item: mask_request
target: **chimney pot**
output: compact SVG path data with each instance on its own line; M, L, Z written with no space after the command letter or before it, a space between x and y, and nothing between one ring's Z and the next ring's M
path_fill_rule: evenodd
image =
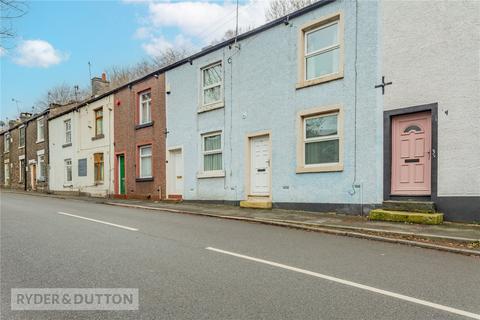
M106 74L104 71L102 74L102 81L107 81L106 78Z

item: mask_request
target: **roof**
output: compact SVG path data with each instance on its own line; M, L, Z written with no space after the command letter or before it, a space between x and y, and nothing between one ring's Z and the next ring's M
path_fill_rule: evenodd
M230 39L224 41L212 46L207 47L200 51L183 59L156 70L146 75L103 93L100 95L87 100L77 105L76 107L55 115L48 119L51 120L94 102L117 92L153 76L157 75L176 68L208 54L222 48L229 46L237 41L246 39L272 28L279 25L287 22L291 19L301 16L316 9L336 1L337 0L320 0L310 5L291 13L287 15L271 21L263 25Z
M41 112L33 115L27 119L24 120L18 123L12 127L10 127L7 129L0 132L0 135L2 135L8 132L12 131L17 128L27 123L40 117L45 115L46 114L50 112L49 107Z

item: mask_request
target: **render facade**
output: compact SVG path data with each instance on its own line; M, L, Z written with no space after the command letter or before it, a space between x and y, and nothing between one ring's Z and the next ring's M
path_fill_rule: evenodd
M113 150L114 126L114 96L111 94L82 105L50 118L48 124L50 134L49 149L52 155L50 163L50 191L57 193L63 193L84 194L92 196L105 197L114 193L114 154Z
M383 138L381 91L373 89L380 76L378 41L378 4L374 2L322 1L316 5L245 37L236 42L213 48L166 72L166 82L171 91L166 97L167 107L167 192L170 197L181 197L187 200L217 201L237 204L241 201L269 204L275 207L342 212L360 214L382 202Z
M418 155L411 159L407 157L400 161L420 161L412 164L418 169L409 171L404 163L405 171L399 170L404 176L397 178L407 185L409 179L416 179L417 184L426 181L428 191L416 197L408 192L396 198L423 199L435 202L438 211L443 212L446 220L473 221L480 221L480 28L480 3L476 1L467 1L455 2L449 1L423 2L381 1L381 41L379 45L382 51L382 74L391 85L386 86L383 98L385 143L384 199L395 198L393 174L395 157L392 145L395 139L392 125L396 119L414 119L406 122L405 126L418 125L421 131L401 134L406 139L410 136L417 141L417 145L409 145ZM425 132L430 135L423 151L421 118L426 115L430 123ZM431 165L424 173L422 166L423 158Z

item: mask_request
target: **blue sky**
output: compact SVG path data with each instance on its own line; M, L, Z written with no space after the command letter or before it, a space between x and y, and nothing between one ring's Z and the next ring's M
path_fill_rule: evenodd
M17 117L17 107L12 98L20 101L18 104L20 111L29 111L36 101L52 87L63 83L85 87L89 86L89 77L88 62L91 62L92 76L98 76L111 65L128 65L155 54L168 47L181 46L193 51L222 36L225 31L234 27L235 15L235 3L231 1L182 1L125 0L121 1L28 1L28 14L14 22L17 38L1 45L8 49L0 52L1 74L1 119ZM240 5L240 25L258 26L264 22L263 7L266 1L254 0L241 0Z

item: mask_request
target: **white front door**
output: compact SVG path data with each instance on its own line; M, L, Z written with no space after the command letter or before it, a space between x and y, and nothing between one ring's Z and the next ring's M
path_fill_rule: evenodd
M270 159L269 136L263 136L259 137L255 137L250 139L250 153L251 157L250 162L251 166L250 171L251 181L251 185L250 187L252 195L269 195L270 191Z
M169 178L168 181L169 188L168 193L170 195L183 195L183 164L182 151L183 150L179 149L169 151L169 161L168 166L169 170L168 175Z

